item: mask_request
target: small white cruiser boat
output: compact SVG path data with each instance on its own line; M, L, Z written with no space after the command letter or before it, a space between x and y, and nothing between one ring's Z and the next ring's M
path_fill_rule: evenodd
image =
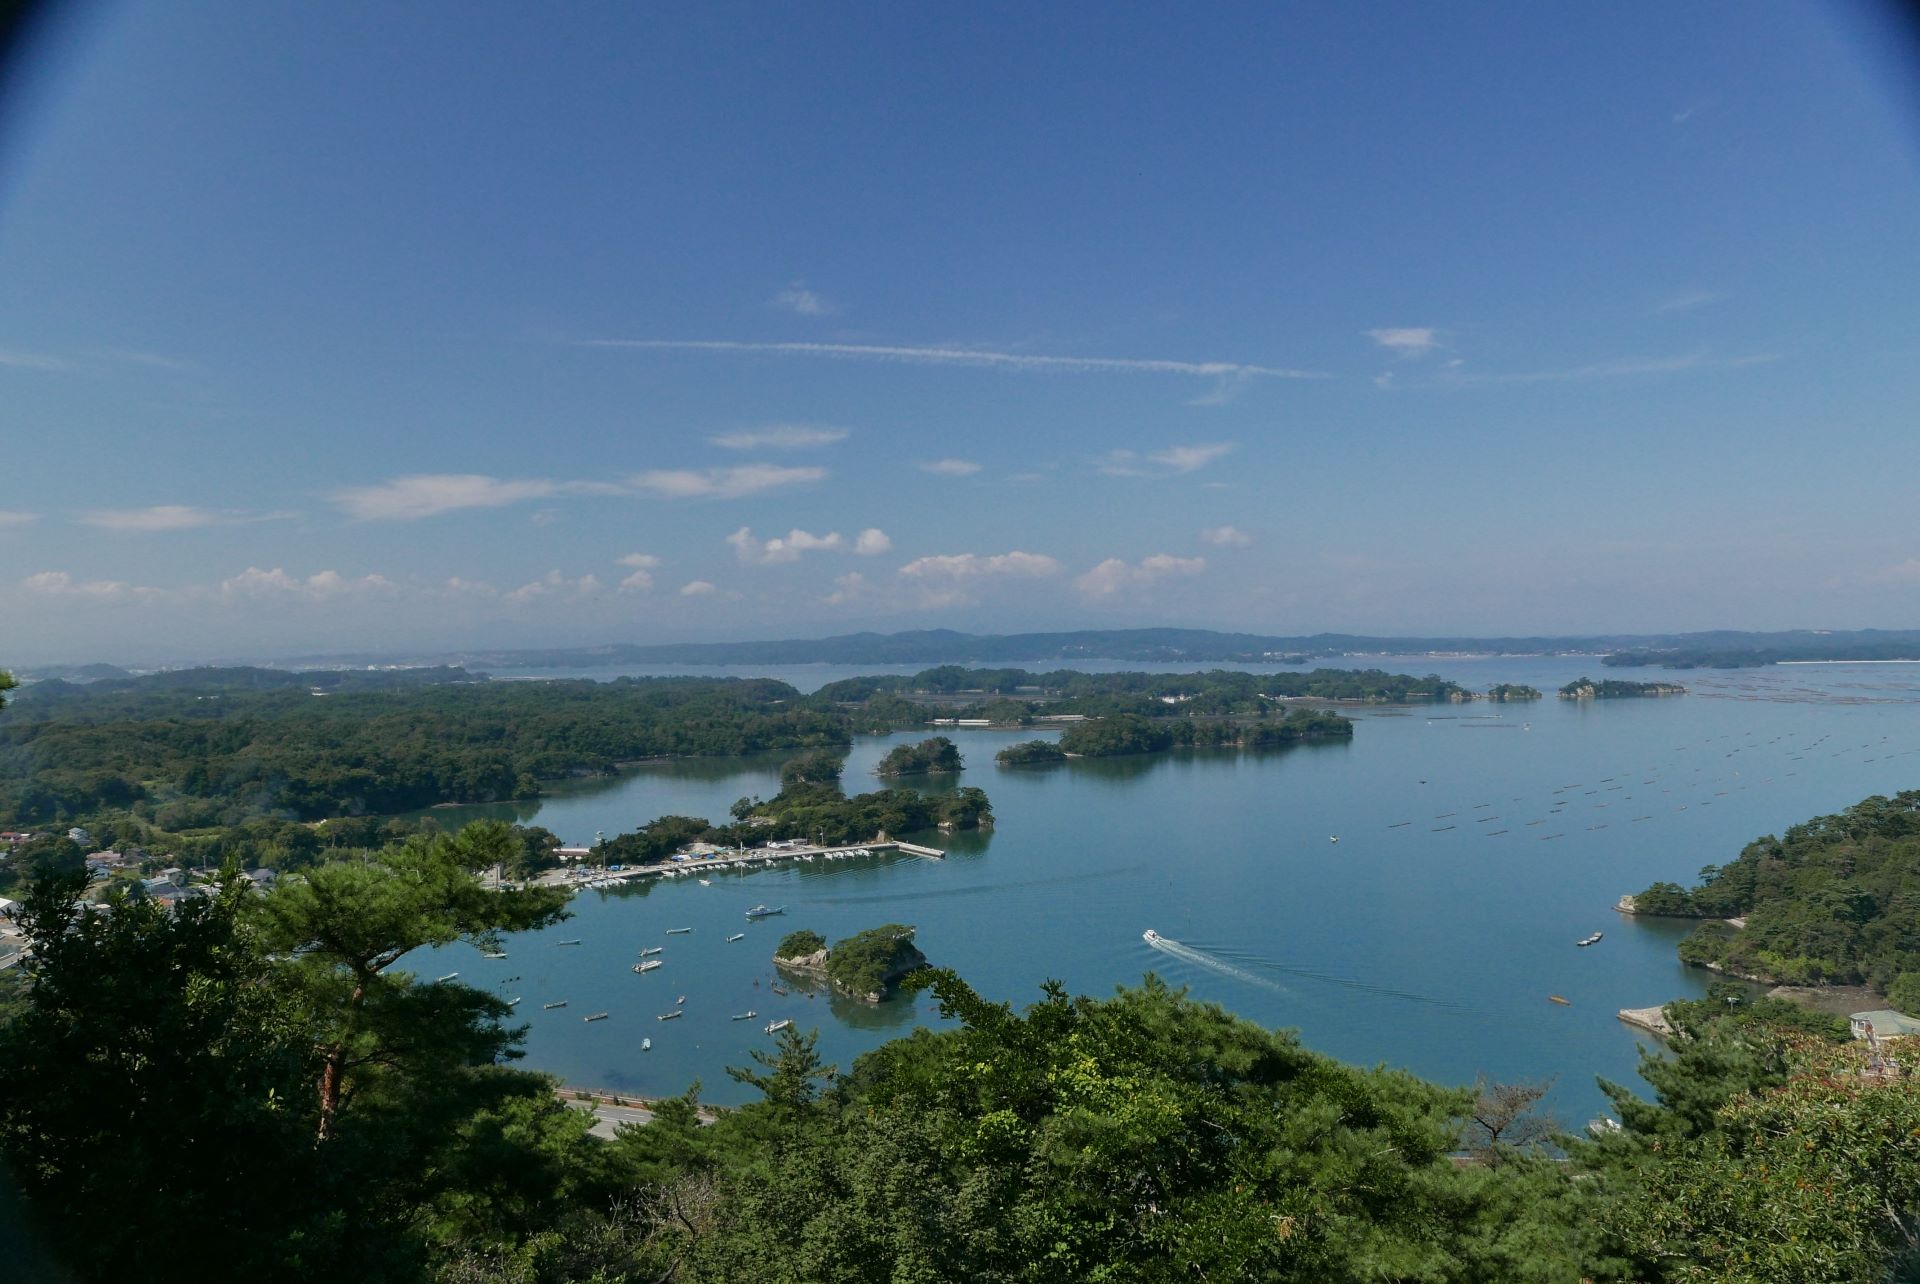
M455 979L461 974L456 971L444 975L437 978L435 984L444 983Z
M735 1021L740 1021L752 1019L758 1015L756 1011L751 1009L744 1013L733 1015L731 1019Z
M663 953L663 947L647 947L640 950L640 957L644 958Z
M677 934L689 934L693 929L689 927L682 927L684 928L667 929L666 934L670 935Z
M642 1052L650 1051L652 1046L650 1037L643 1037L640 1048Z
M764 1029L765 1033L771 1035L776 1033L781 1030L792 1026L794 1022L790 1019L780 1019L769 1023Z
M745 935L743 932L726 937L726 943L732 943L744 939Z
M648 959L635 964L632 969L636 973L642 974L663 966L662 961L657 959Z
M1143 933L1143 940L1150 945L1158 945L1162 939L1155 930L1149 929Z

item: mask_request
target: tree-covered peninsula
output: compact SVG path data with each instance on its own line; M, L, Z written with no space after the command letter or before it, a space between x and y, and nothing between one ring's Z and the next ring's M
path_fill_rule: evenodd
M1818 817L1749 843L1731 863L1703 868L1699 884L1691 889L1669 882L1657 883L1633 897L1635 913L1720 920L1743 918L1744 928L1719 921L1705 923L1679 946L1683 960L1760 980L1792 984L1868 985L1887 991L1899 1008L1920 1017L1920 791L1905 791L1893 797L1871 797L1835 815Z
M1100 757L1153 752L1176 748L1220 747L1246 749L1277 748L1309 740L1346 739L1353 735L1351 720L1320 710L1293 709L1281 717L1259 720L1207 719L1154 719L1132 714L1120 714L1070 724L1062 731L1056 747L1064 757Z
M1002 766L1021 766L1042 765L1061 762L1066 759L1066 754L1056 742L1045 740L1032 740L1007 746L996 752L995 761Z
M1483 697L1491 702L1524 702L1543 699L1542 692L1532 686L1521 684L1502 683L1490 687Z
M1642 682L1609 679L1597 682L1584 676L1562 686L1558 693L1560 699L1585 700L1687 695L1687 687L1676 683Z

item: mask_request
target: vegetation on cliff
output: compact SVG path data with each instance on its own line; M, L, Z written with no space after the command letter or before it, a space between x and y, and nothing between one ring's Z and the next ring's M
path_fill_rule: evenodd
M783 938L775 949L774 954L775 959L795 959L807 957L826 947L827 943L823 937L810 929L801 929L789 933Z
M958 773L963 767L962 757L952 741L944 736L935 736L914 744L903 744L894 747L885 755L875 769L875 774L884 777L895 777L912 774Z
M1747 976L1788 984L1863 984L1898 990L1907 1011L1920 1015L1920 828L1920 791L1905 791L1893 797L1871 797L1838 814L1818 817L1748 844L1733 862L1703 869L1696 888L1660 882L1635 896L1635 912L1715 919L1744 917L1745 927L1706 923L1680 945L1683 960Z

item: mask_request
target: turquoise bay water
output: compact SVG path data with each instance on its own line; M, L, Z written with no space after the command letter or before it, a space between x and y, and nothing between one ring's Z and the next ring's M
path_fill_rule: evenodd
M1026 1004L1050 976L1076 992L1104 994L1151 971L1264 1026L1295 1028L1309 1047L1352 1062L1400 1066L1436 1080L1553 1079L1552 1106L1573 1124L1603 1111L1594 1076L1634 1084L1636 1034L1614 1012L1704 992L1706 977L1674 958L1685 924L1627 919L1610 909L1621 894L1731 858L1750 839L1920 779L1920 667L1839 664L1677 675L1694 693L1674 699L1359 710L1353 741L1260 754L1204 751L1001 770L993 752L1033 733L957 732L967 771L923 787L983 786L999 820L992 833L920 836L950 855L805 864L579 895L569 922L510 940L504 961L455 945L413 965L522 998L528 1064L575 1084L668 1095L699 1078L710 1101L744 1099L723 1068L770 1044L761 1027L778 1016L819 1030L823 1055L839 1064L938 1015L925 997L871 1007L824 995L772 994L771 946L788 931L807 926L832 939L887 921L914 924L922 950L991 998ZM719 818L737 797L775 792L779 754L754 758L656 764L526 805L438 810L444 824L489 814L531 821L580 843L674 812ZM1577 657L1384 663L1468 683L1527 682L1546 691L1600 666ZM875 787L870 771L888 747L922 733L857 739L846 769L849 790ZM807 689L863 670L810 666L772 673ZM640 948L660 945L665 966L642 977L630 971ZM787 906L786 915L749 924L742 911L757 902ZM1676 675L1624 670L1603 675L1643 680ZM1141 939L1147 927L1172 940L1160 950ZM1573 942L1596 929L1607 935L1590 950ZM657 1022L685 994L684 1019Z

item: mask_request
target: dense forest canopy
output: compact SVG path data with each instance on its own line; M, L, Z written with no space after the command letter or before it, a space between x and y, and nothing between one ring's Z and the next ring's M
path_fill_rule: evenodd
M550 897L483 889L471 873L509 840L503 825L321 868L262 897L229 871L219 890L172 913L127 899L106 913L76 905L72 880L36 884L24 918L36 945L18 1004L0 1022L0 1157L32 1210L39 1238L8 1265L29 1279L60 1265L74 1281L359 1280L416 1284L715 1284L719 1281L1172 1281L1189 1279L1659 1282L1736 1278L1762 1284L1901 1278L1914 1265L1910 1216L1920 1201L1920 1106L1903 1052L1873 1063L1831 1025L1728 993L1672 1007L1673 1053L1643 1059L1653 1101L1614 1090L1622 1127L1591 1142L1557 1135L1524 1084L1445 1088L1394 1070L1348 1067L1149 978L1106 999L1075 998L1051 983L1025 1011L984 1000L950 971L921 972L953 1027L912 1032L839 1069L821 1063L812 1034L789 1029L731 1074L757 1091L751 1105L714 1112L688 1094L653 1104L653 1122L601 1139L543 1076L509 1067L520 1038L497 997L455 982L424 984L394 964L408 948L548 921L560 908ZM218 1250L157 1252L185 1226L203 1227ZM906 930L878 928L876 961Z
M1583 676L1562 686L1559 690L1560 698L1581 700L1671 696L1687 694L1687 688L1675 683L1643 682L1610 679L1598 681Z
M1745 917L1745 928L1706 923L1681 945L1683 959L1766 980L1798 984L1865 984L1889 990L1915 1015L1920 1015L1920 791L1906 791L1892 797L1871 797L1838 814L1818 817L1748 844L1732 862L1702 869L1700 884L1692 889L1659 882L1634 897L1639 913L1718 919Z

